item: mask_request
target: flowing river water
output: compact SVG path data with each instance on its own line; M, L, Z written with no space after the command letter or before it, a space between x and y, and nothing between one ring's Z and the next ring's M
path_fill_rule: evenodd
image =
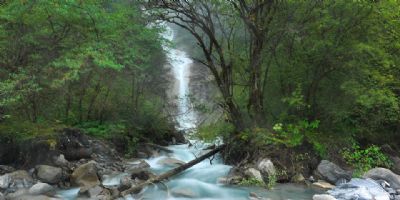
M125 199L174 200L184 200L188 199L205 200L246 200L250 199L250 193L254 193L263 199L276 200L311 200L315 191L304 186L289 184L278 184L272 189L268 190L264 188L256 187L243 187L223 185L218 182L218 179L226 176L232 167L224 164L219 155L215 155L217 156L211 161L207 159L181 173L162 184L153 185L146 188L138 195L125 197ZM178 98L177 105L178 114L176 119L179 127L182 131L196 129L196 114L192 109L191 103L188 98L189 88L190 67L193 62L184 51L166 46L163 46L168 53L169 62L172 68L173 75L176 80L175 89ZM186 162L193 160L204 152L204 148L209 145L200 141L191 140L191 145L186 144L178 145L171 145L167 147L172 153L162 155L144 160L151 165L152 172L159 174L167 171L173 168L160 164L159 161L166 158L174 158ZM103 180L103 185L110 186L114 186L119 184L122 177L128 175L127 173L121 173ZM76 199L79 189L69 189L58 193L65 199L72 200ZM162 35L167 39L173 42L174 38L174 31L167 27L167 31Z

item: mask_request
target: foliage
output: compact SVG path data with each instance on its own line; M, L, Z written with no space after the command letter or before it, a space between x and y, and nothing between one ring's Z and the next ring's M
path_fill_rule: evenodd
M234 126L230 123L223 121L218 121L218 122L208 125L203 126L205 125L199 127L197 136L202 140L210 142L213 141L217 140L216 139L221 137L225 139L228 139L229 135L233 132L234 128Z
M343 149L341 153L343 157L349 165L354 166L355 170L353 174L355 177L359 177L369 170L376 167L380 167L391 168L393 164L389 158L384 154L378 146L372 145L370 147L363 149L361 149L359 145L355 144L353 144L352 148L348 149L350 148Z
M240 184L239 182L239 185L244 186L252 186L265 187L267 186L264 181L262 181L256 178L250 178L246 179L241 180Z

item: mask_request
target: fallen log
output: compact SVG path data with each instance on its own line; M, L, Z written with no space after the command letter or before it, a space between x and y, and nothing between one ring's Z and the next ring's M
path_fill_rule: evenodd
M221 151L221 150L225 148L225 145L221 145L199 157L185 164L170 170L160 175L150 179L140 184L132 186L132 187L126 190L121 192L121 196L125 196L132 193L138 193L146 186L154 183L158 183L183 171L195 165L209 157L210 157Z

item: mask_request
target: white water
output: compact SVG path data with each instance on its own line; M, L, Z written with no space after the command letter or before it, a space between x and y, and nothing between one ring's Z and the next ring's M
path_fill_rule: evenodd
M164 184L150 186L139 194L125 197L125 199L174 200L196 199L197 200L248 200L250 192L254 192L265 199L276 200L310 200L315 191L304 187L287 184L283 185L277 185L275 189L271 190L260 188L236 187L223 185L218 183L218 179L227 175L232 166L224 165L222 160L218 154L211 162L207 159L194 166L180 174L172 178ZM186 53L180 50L164 46L165 49L168 53L169 60L176 82L175 86L178 98L177 105L178 115L176 119L178 123L178 129L188 131L196 128L196 115L188 98L189 92L189 86L190 66L193 62ZM203 148L209 145L198 141L190 141L193 145L189 147L189 144L177 145L172 145L168 147L173 153L152 158L146 160L154 173L159 174L167 171L173 168L159 164L160 160L167 158L174 158L186 162L193 160L204 152ZM121 179L126 173L109 175L103 182L103 185L110 186L114 186L119 185ZM64 199L72 200L76 199L78 190L72 189L58 192ZM168 28L163 36L173 42L174 36L172 29ZM190 195L183 197L181 194L183 193Z

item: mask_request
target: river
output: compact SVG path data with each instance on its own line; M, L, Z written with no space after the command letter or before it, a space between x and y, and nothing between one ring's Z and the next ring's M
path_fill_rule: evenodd
M187 199L196 200L249 200L250 193L254 193L263 199L278 200L311 200L315 191L305 186L290 184L278 184L272 189L268 190L264 188L256 187L246 187L230 186L218 183L218 179L226 176L232 167L223 163L219 154L211 161L207 159L162 184L153 185L146 188L139 194L125 197L126 200L138 199L161 200L183 200ZM186 131L195 129L197 120L196 115L192 108L191 101L187 98L189 94L190 68L193 62L185 52L168 46L164 46L168 56L170 66L172 67L172 73L176 81L175 86L176 95L178 99L177 104L177 115L176 119L178 126L177 128ZM200 141L190 140L191 144L173 145L167 147L174 152L166 154L144 160L151 165L151 171L157 175L173 168L159 164L159 161L166 158L174 158L186 162L193 160L204 152L204 148L209 145ZM114 186L119 185L121 177L128 175L127 173L120 173L103 180L103 185L110 186ZM68 200L76 200L79 189L70 189L57 192L59 195ZM167 39L173 42L175 37L173 30L167 27L167 31L162 35ZM132 165L137 164L137 162L132 162Z

